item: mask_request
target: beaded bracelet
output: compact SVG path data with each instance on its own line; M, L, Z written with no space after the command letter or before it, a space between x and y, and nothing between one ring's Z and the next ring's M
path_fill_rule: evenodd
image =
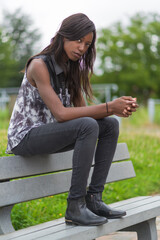
M106 101L106 108L108 114L108 103Z

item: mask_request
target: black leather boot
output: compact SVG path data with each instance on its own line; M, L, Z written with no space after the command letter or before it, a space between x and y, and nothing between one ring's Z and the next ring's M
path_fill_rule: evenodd
M71 224L89 226L95 226L103 224L107 222L108 221L107 218L98 216L89 210L86 206L85 198L83 196L82 198L74 199L68 199L68 204L65 216L65 220L66 224Z
M121 210L118 210L111 208L105 204L102 200L102 193L96 193L90 194L92 193L87 193L86 198L86 202L87 208L91 210L94 213L99 216L103 216L109 219L119 218L126 215L126 212Z

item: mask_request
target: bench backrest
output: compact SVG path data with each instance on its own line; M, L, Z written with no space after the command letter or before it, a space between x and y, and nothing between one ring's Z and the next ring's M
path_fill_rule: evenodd
M0 207L8 206L17 203L35 199L62 193L69 191L71 179L72 159L73 150L68 152L30 157L15 156L5 157L0 157ZM117 146L112 165L110 169L108 177L106 183L112 182L120 180L127 179L135 176L135 172L131 161L121 161L129 159L129 154L127 146L125 143L119 143ZM92 168L89 179L90 180Z

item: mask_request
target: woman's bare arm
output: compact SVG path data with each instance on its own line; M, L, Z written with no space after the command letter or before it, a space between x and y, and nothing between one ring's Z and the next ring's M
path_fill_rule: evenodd
M83 98L82 99L81 106L79 107L67 107L69 108L64 107L57 95L53 89L50 83L50 78L48 70L43 60L39 59L34 59L30 64L27 70L27 76L29 81L31 82L35 82L35 86L37 87L41 97L54 116L58 122L62 122L73 119L83 117L91 117L97 119L99 119L108 116L112 114L116 114L116 110L118 114L122 114L123 118L124 116L123 111L127 106L131 106L131 102L134 102L131 97L128 97L128 100L120 98L116 99L117 101L118 102L113 101L108 103L108 113L106 107L106 103L98 104L100 105L89 106L85 106L85 102ZM130 112L129 115L131 115Z

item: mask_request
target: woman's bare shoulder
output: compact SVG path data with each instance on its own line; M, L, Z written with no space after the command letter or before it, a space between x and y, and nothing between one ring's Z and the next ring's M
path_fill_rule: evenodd
M35 82L39 81L42 81L49 82L49 73L46 65L42 59L38 58L39 59L33 59L30 63L27 69L27 77L29 81L32 85L36 86L38 84Z

